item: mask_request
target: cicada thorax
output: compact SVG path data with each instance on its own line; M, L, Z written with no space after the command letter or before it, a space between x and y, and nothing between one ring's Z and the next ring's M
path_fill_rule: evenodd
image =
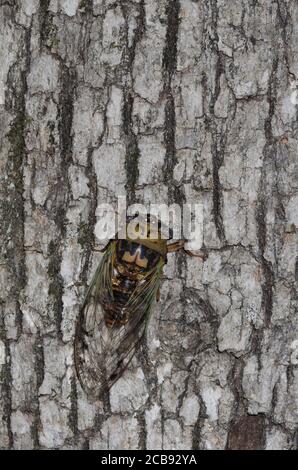
M158 252L138 241L125 240L116 240L116 247L113 265L111 283L112 287L113 301L109 302L103 304L105 324L109 327L119 327L127 323L129 319L130 311L126 308L128 301L136 288L140 283L145 282L148 276L157 265L162 255Z

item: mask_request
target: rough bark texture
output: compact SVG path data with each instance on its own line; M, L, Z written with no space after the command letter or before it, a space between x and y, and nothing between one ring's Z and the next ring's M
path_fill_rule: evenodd
M298 224L297 168L297 94L293 87L298 76L298 4L296 0L80 0L6 0L0 2L0 81L1 141L0 380L0 440L2 448L179 449L293 449L297 447L298 398L298 374L295 346L298 337L295 292L298 270L296 228ZM90 404L76 381L73 364L73 340L75 320L99 257L93 251L97 204L115 201L117 195L126 193L130 202L202 202L204 206L204 243L210 257L203 263L180 254L171 256L165 273L160 302L156 305L145 343L129 369L112 389L109 400Z

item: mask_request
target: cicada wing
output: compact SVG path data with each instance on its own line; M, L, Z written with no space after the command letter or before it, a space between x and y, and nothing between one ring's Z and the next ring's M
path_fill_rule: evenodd
M76 371L82 387L88 395L96 397L96 395L101 388L105 388L105 384L104 359L110 343L110 334L104 320L104 312L101 303L113 301L112 285L112 276L115 253L115 242L110 242L94 275L87 293L77 322L74 343L74 350Z
M108 390L121 375L131 360L144 333L151 309L159 286L163 264L162 259L158 264L135 289L125 307L127 319L127 323L120 326L115 317L114 325L107 326L104 320L104 313L101 304L106 303L113 300L112 285L111 281L115 249L115 244L113 241L104 256L93 278L80 314L75 336L75 360L77 372L81 385L90 398L99 398L104 392Z
M161 259L158 264L135 289L125 307L128 322L120 327L111 328L110 333L110 343L109 354L106 358L105 369L107 374L106 381L110 389L113 384L122 374L134 355L139 344L144 334L157 293L160 283L164 261Z

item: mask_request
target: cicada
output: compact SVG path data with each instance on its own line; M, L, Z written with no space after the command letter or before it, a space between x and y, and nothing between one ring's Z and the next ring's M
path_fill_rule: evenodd
M103 256L93 277L80 312L76 327L74 349L76 371L82 387L90 398L98 398L116 382L128 365L140 344L146 329L154 301L158 300L160 285L163 269L167 261L167 254L183 249L190 255L204 257L203 253L194 254L185 249L185 240L169 243L170 239L163 239L160 235L160 221L159 226L158 237L154 239L150 238L149 228L145 227L146 237L142 236L133 240L128 237L124 239L115 238L110 240L103 250ZM140 233L144 233L144 227Z

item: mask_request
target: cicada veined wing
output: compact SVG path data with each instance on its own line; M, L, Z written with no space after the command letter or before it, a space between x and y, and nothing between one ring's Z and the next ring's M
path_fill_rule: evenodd
M128 299L116 313L112 320L107 321L106 311L115 301L112 282L114 265L116 258L116 240L109 243L93 278L78 318L75 336L75 363L78 377L83 388L90 398L97 399L115 383L128 365L135 353L144 334L149 317L160 283L164 259L160 258L156 265L145 274L143 279L137 283Z

